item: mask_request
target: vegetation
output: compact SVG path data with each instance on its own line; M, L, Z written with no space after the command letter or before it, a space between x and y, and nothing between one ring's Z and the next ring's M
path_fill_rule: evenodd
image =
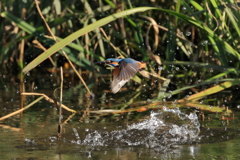
M140 83L145 83L149 85L151 90L158 94L158 99L175 96L184 91L192 92L187 98L192 101L196 101L204 97L221 91L232 86L232 90L238 90L240 82L239 76L240 56L240 2L229 0L225 1L217 0L202 1L184 0L179 0L175 2L154 1L111 1L107 0L101 1L71 1L65 0L61 1L57 0L51 1L39 1L40 13L36 8L36 1L12 1L2 0L0 4L1 19L0 28L1 43L0 62L2 75L10 75L16 73L16 68L18 68L17 73L21 73L28 74L30 71L34 73L41 71L47 72L50 67L57 68L65 64L73 63L78 68L81 73L88 71L88 79L86 82L88 86L92 83L92 80L98 78L95 74L96 70L102 68L93 65L93 62L103 60L110 57L130 57L139 60L148 61L147 75L156 75L150 80L144 81L136 76L132 79ZM47 29L44 19L51 29ZM132 95L132 97L138 97L139 93ZM180 101L184 101L183 97L179 97ZM52 37L51 32L56 38L56 40ZM168 92L165 91L168 86Z

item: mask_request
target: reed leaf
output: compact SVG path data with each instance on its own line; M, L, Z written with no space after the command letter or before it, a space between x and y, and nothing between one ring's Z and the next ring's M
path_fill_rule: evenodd
M173 91L171 94L172 95L178 94L179 93L183 91L188 89L197 87L210 84L213 83L218 83L228 81L230 83L231 81L231 83L236 81L236 79L222 79L218 80L214 79L213 81L213 79L210 81L208 80L200 83L184 87L181 88ZM230 85L228 88L231 87ZM168 96L168 95L169 94L165 95ZM221 91L220 89L219 91Z
M215 40L216 43L223 44L223 46L228 52L234 56L239 60L240 60L240 56L238 52L234 49L228 43L223 40L218 36L209 28L203 24L203 23L193 19L190 17L183 14L174 12L174 11L152 7L137 7L139 8L135 8L116 13L107 17L97 21L75 32L54 45L45 52L40 55L30 63L23 69L23 72L26 73L28 72L39 64L47 58L56 52L60 49L72 42L74 40L86 33L91 31L108 23L118 18L132 14L139 12L143 12L145 11L154 9L155 10L159 10L178 17L178 18L191 24L195 26L200 29L207 34L208 37L210 37ZM0 15L4 16L4 13Z
M185 100L189 101L196 101L200 99L202 99L202 98L207 96L221 91L228 88L233 86L234 85L240 84L240 79L236 79L231 81L227 81L225 82L220 84L213 87L211 87L205 90L198 93L194 94L190 96Z

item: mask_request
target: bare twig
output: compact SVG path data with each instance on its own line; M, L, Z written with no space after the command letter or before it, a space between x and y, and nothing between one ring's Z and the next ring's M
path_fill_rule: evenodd
M44 51L48 50L43 46L42 45L39 41L35 40L33 40L33 43L36 45L34 47L42 49ZM48 57L54 67L56 67L56 65L51 57Z
M125 57L128 56L124 53L118 48L113 45L110 41L104 30L101 28L100 29L100 30L103 34L104 36L112 47L117 53L118 51L118 53L121 57Z
M58 131L58 137L61 137L62 129L62 122L61 124L62 116L62 106L61 108L62 104L62 97L63 93L62 95L63 89L63 71L62 67L60 67L61 75L60 73L61 78L60 91L60 95L59 110L59 116Z
M22 128L17 128L6 125L4 125L0 124L0 127L6 129L13 131L17 131L18 132L22 130Z
M158 75L157 73L153 72L151 73L147 71L143 70L138 72L140 73L140 74L145 77L149 79L150 77L150 75L159 79L163 81L166 81L167 79Z
M149 32L152 26L155 26L151 23L148 28L146 35L146 39L145 39L148 52L149 56L150 54L151 59L155 60L160 66L162 64L161 59L158 55L154 55L155 50L155 48L153 52L149 43ZM157 40L155 35L155 37L155 41L158 41L158 37ZM156 27L157 26L153 27L156 28ZM157 33L159 33L158 30ZM156 33L155 34L156 36Z
M159 43L159 29L157 25L157 23L153 18L146 16L139 16L146 19L150 21L151 23L149 27L147 33L148 31L147 35L148 35L150 29L153 25L154 32L155 30L154 35L154 39L155 39L152 53L153 53L157 50ZM146 42L148 37L148 36L146 36ZM149 47L149 44L148 45Z
M0 122L1 121L15 115L22 112L30 107L45 97L43 96L40 97L25 107L16 111L9 114L5 116L0 118Z
M25 92L20 95L24 95L33 96L33 95L37 96L35 95L40 96L44 96L45 100L46 100L51 103L55 103L55 101L44 94L42 93L27 93ZM66 110L70 112L76 113L76 111L69 108L63 104L62 103L61 107ZM59 102L57 102L57 105L59 105Z
M152 17L143 16L139 16L141 17L149 20L151 23L155 31L155 46L158 42L159 43L158 37L156 40L156 36L159 36L158 33L159 35L159 31L155 28L157 27L165 31L169 31L168 28L162 26L157 24L154 19L150 18ZM177 33L176 32L176 36L181 39L191 44L193 47L198 48L196 45L186 39L187 38L182 37L182 35L181 35Z
M212 13L208 5L208 2L206 2L206 7L209 13L213 18L215 20L216 24L217 25L213 31L214 33L216 31L219 26L218 20L217 19Z
M76 113L75 111L74 113L69 116L62 124L62 125L67 123Z
M23 38L20 43L19 46L19 53L20 51L19 56L18 62L21 68L23 68L24 53L25 46L24 48L25 44L25 39ZM22 8L21 19L25 19L23 18L26 17L26 12L27 12L26 8ZM22 37L24 37L26 33L24 31L22 34Z

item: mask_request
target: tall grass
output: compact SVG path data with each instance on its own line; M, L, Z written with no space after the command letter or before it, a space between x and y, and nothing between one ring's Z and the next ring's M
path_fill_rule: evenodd
M111 57L116 57L120 56L131 57L135 59L148 61L148 71L160 74L166 77L170 74L174 74L170 90L175 90L177 94L183 82L194 87L202 83L204 85L214 83L219 85L216 80L228 78L226 81L239 78L240 52L240 2L232 1L211 0L207 1L179 0L176 5L174 2L161 2L155 1L151 2L133 1L122 2L110 1L66 1L40 1L40 7L43 14L53 33L59 41L57 43L47 36L49 34L42 20L36 11L34 1L10 1L4 0L0 2L1 21L0 28L0 37L2 40L0 43L0 62L2 74L13 73L16 67L20 69L17 71L26 73L32 70L38 70L37 66L41 64L41 67L53 67L47 58L52 57L56 64L61 60L62 56L55 56L57 53L62 54L61 49L65 51L71 61L82 70L86 70L91 73L98 66L93 66L91 62L105 59ZM36 40L48 49L44 52L33 44L33 40ZM100 26L107 36L106 38L100 30ZM234 85L240 84L235 81ZM179 82L175 82L177 78ZM161 67L161 60L163 63Z

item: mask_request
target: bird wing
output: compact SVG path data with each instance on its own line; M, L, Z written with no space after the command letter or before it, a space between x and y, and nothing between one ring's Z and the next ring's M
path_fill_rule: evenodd
M129 81L129 79L125 80L121 80L117 78L113 79L113 80L110 87L111 87L111 91L114 93L117 93L124 84Z
M129 79L125 80L122 80L118 78L117 78L119 74L120 70L120 68L119 67L115 67L115 69L113 71L113 80L110 87L111 87L111 91L114 93L117 93L120 89L128 80Z
M123 60L122 60L119 65L120 71L117 77L116 78L120 80L128 80L133 76L139 71L140 65L138 61L132 60L131 60L130 64L127 60L127 62Z

